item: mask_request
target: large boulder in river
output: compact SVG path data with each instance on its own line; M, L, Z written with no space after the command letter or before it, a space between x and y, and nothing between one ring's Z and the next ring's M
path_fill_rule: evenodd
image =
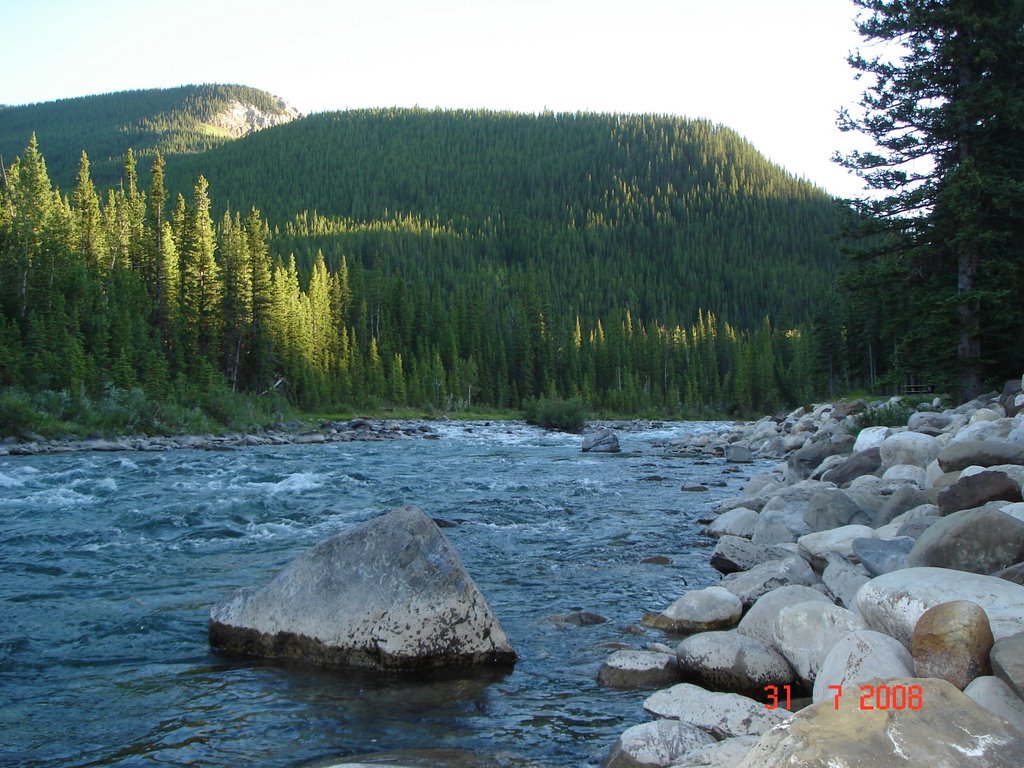
M456 554L435 523L418 508L404 506L331 537L296 559L262 587L240 589L211 610L209 641L214 650L261 657L298 659L323 664L409 671L472 665L511 665L517 657L501 627Z
M585 436L582 445L582 452L605 453L617 453L621 450L618 438L615 432L607 427Z

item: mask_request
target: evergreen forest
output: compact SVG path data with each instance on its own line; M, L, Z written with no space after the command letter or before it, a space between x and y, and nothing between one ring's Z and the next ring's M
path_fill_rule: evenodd
M235 392L284 397L307 411L403 405L440 412L481 406L517 409L539 398L578 398L608 414L686 415L763 412L810 399L824 380L826 342L813 330L839 269L839 209L823 191L769 163L740 135L711 123L666 116L367 110L313 115L190 155L126 151L115 183L97 181L88 152L78 150L72 184L61 189L66 160L53 172L39 131L7 166L0 207L0 386L86 399L107 391L138 392L153 403L181 401L200 393Z

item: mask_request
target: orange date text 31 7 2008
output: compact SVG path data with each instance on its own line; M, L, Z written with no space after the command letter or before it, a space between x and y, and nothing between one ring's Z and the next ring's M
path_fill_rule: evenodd
M923 688L918 685L864 685L860 686L859 709L863 711L876 710L920 710L923 706ZM787 709L791 709L791 685L780 686L768 685L765 689L767 709L774 710L781 706ZM833 693L833 708L839 710L844 687L830 684L829 688Z

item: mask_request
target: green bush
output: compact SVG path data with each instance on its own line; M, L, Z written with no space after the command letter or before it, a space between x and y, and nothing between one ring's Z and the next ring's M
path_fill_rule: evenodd
M39 416L28 395L18 390L11 389L0 392L0 437L9 436L16 436L26 432L35 430Z
M524 406L524 416L528 423L535 424L548 429L574 433L579 433L585 425L587 417L585 402L579 397L566 399L556 397L549 397L529 401Z
M866 428L876 426L885 426L890 427L905 426L914 411L901 403L890 402L880 406L870 406L856 414L853 418L853 430L855 434Z

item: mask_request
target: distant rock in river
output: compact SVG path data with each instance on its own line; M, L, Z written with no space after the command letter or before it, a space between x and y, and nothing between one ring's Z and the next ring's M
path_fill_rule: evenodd
M517 657L505 634L455 552L433 521L417 508L404 506L325 540L293 562L262 587L240 589L211 610L209 641L214 650L268 658L289 658L324 664L407 671L476 665L512 665Z

